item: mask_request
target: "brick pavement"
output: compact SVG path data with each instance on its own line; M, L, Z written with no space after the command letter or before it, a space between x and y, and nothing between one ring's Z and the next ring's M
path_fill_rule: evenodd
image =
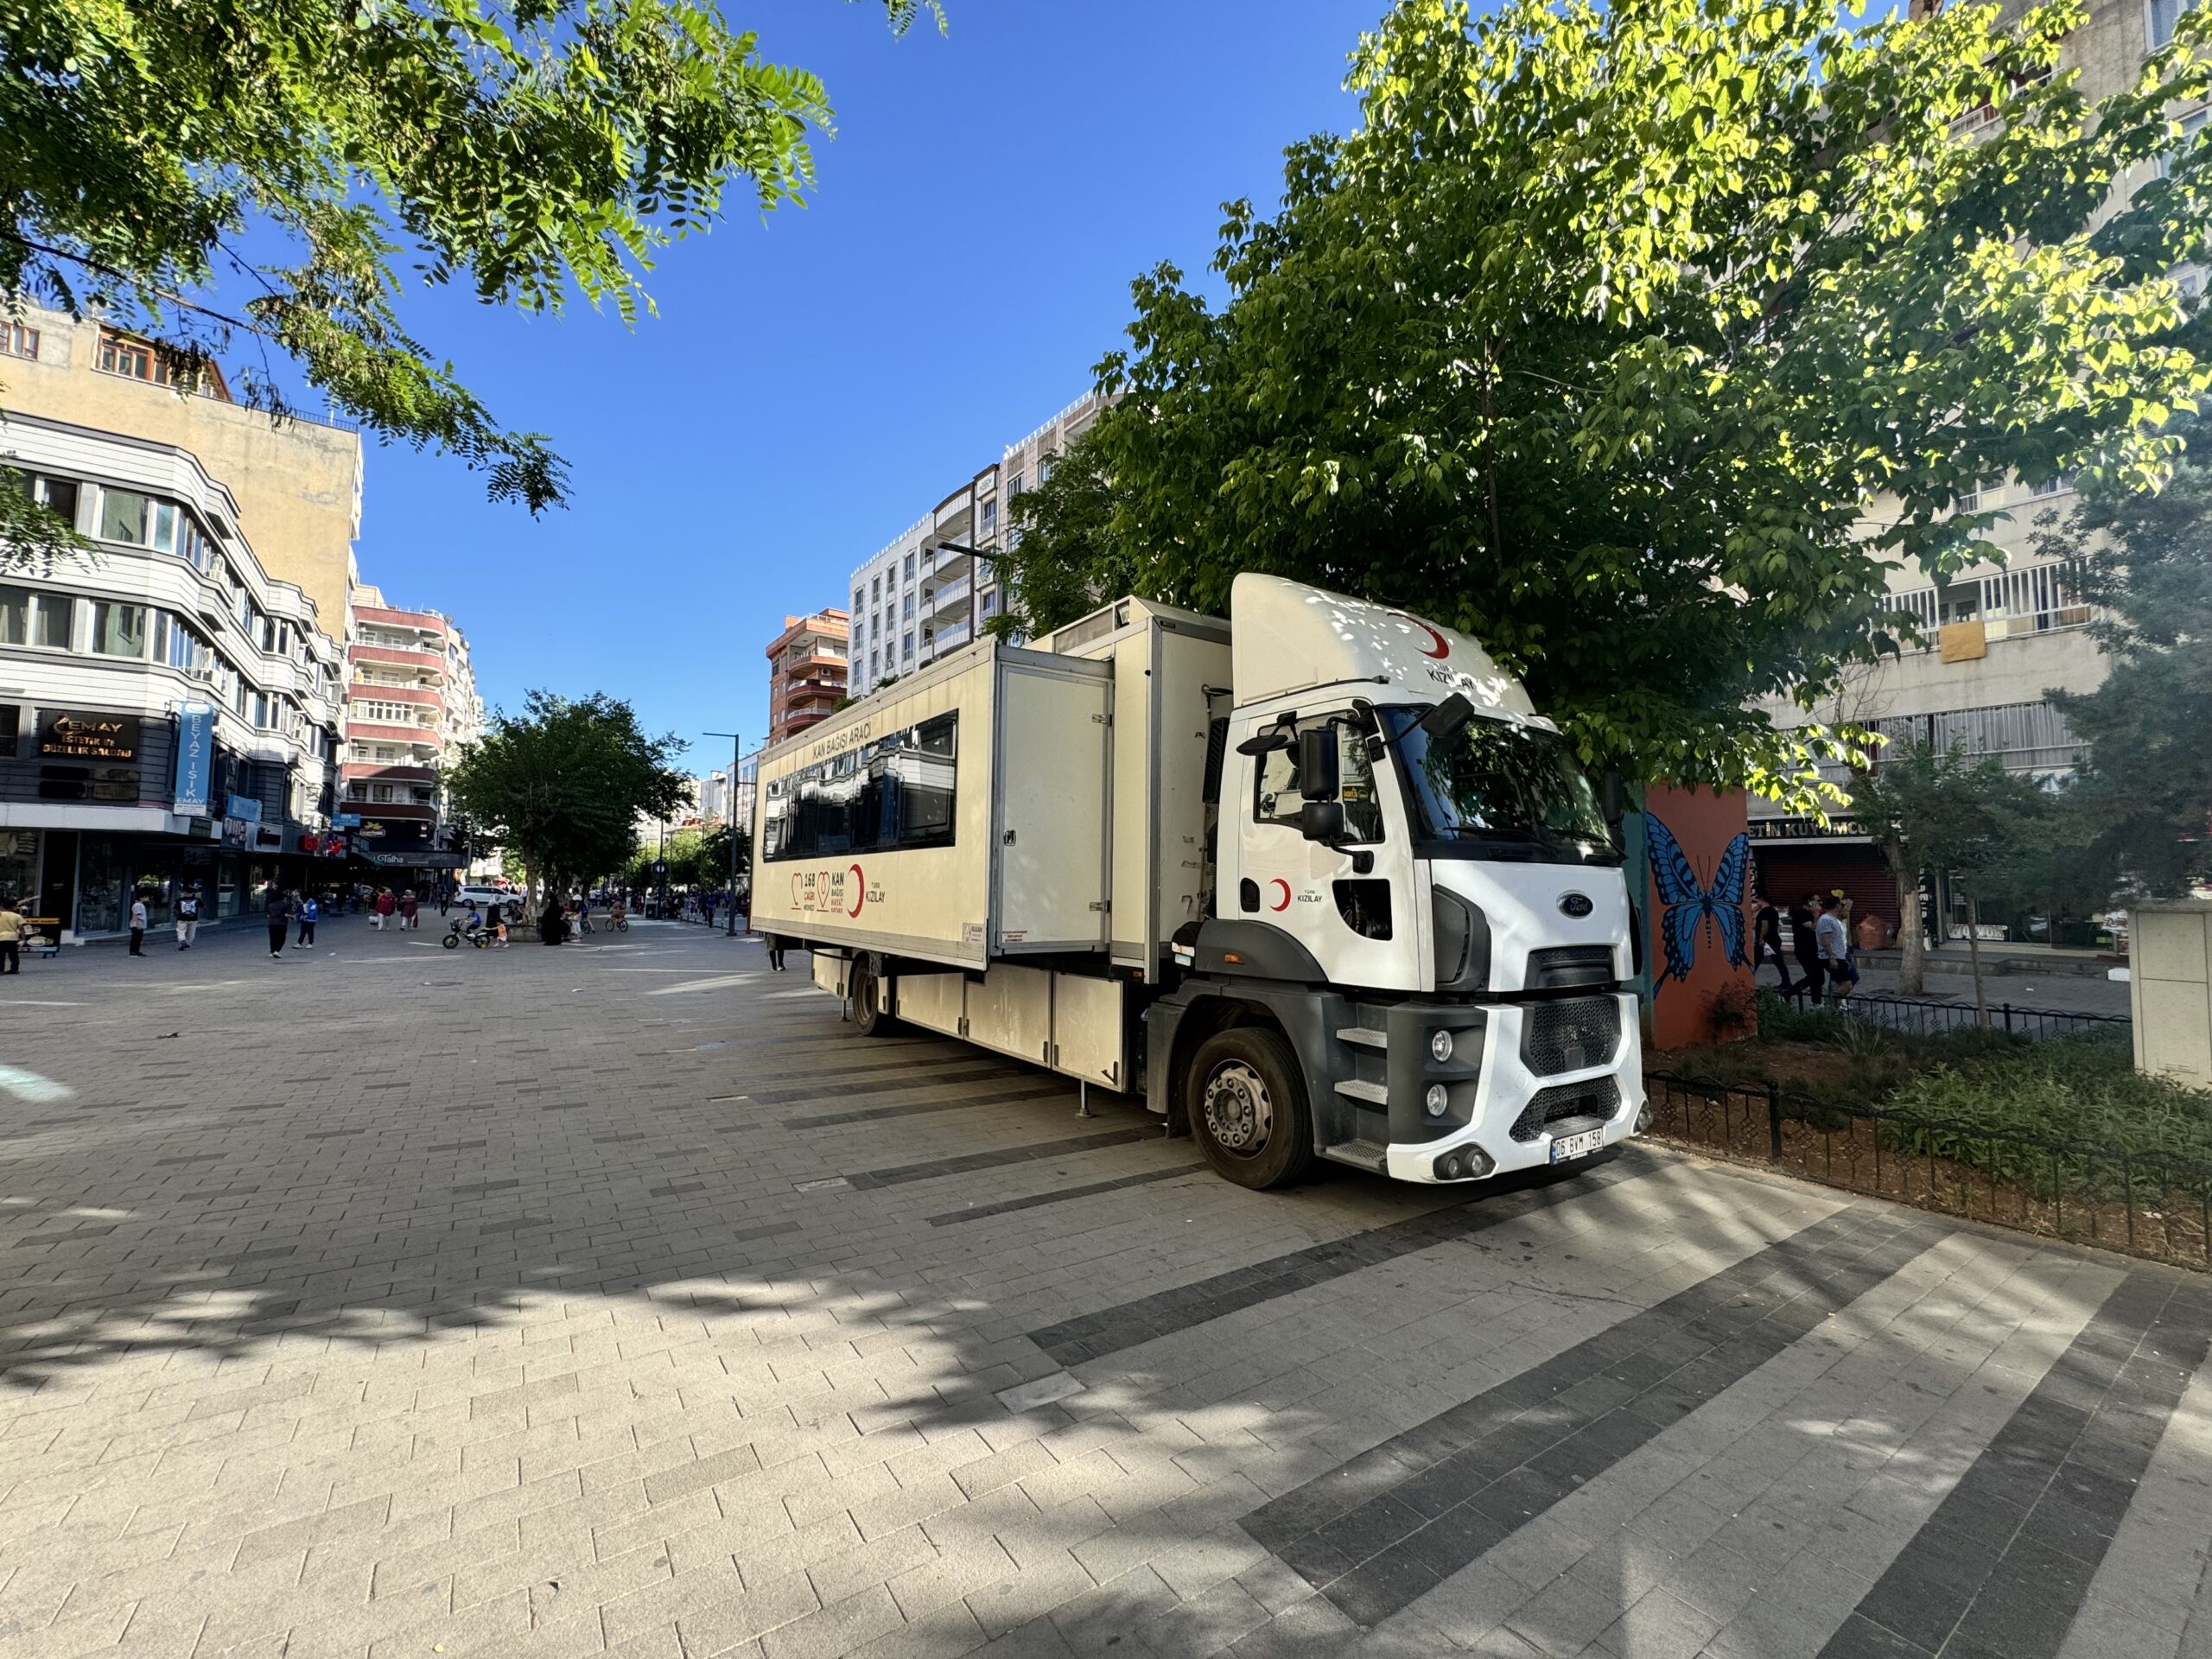
M2202 1580L2212 1525L2212 1303L2202 1281L1638 1147L1582 1177L1444 1195L1338 1172L1285 1196L1229 1188L1123 1103L1078 1121L1071 1085L937 1039L860 1039L800 974L766 975L758 945L652 925L572 949L451 952L348 918L324 924L321 950L270 963L256 928L211 932L191 955L81 950L0 985L0 1656L812 1656L1589 1655L1595 1658L2212 1654Z

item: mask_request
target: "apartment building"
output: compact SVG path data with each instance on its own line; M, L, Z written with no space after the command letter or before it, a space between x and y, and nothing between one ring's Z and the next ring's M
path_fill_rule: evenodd
M1891 598L1915 616L1929 644L1878 668L1854 674L1839 697L1818 711L1822 720L1856 720L1901 745L1916 741L1999 759L2008 771L2056 780L2077 766L2082 745L2045 693L2092 691L2102 683L2107 667L2088 630L2099 613L2081 597L2079 570L2034 550L2037 520L2048 513L2064 518L2077 504L2070 479L1993 479L1965 508L2003 514L1988 537L2005 557L1976 564L1938 585L1915 567L1891 572ZM1872 911L1895 929L1899 907L1895 883L1872 838L1846 809L1823 823L1780 813L1755 798L1750 830L1759 875L1770 896L1843 888L1861 912ZM2078 71L2080 91L2093 100L2132 85L2148 52L2170 41L2182 9L2179 0L2116 0L2096 7L2066 43L2060 69ZM1979 916L1983 935L1994 940L2087 946L2101 941L2095 922L2042 913L2043 907L1983 904ZM1944 938L1963 938L1968 923L1964 903L1939 883L1929 899ZM2149 164L2126 180L2115 204L2158 172ZM1777 702L1768 710L1780 726L1805 718L1794 706ZM2189 132L2202 125L2204 110L2177 111ZM2002 14L2012 18L2025 9L2024 0L2004 0ZM2202 273L2183 270L2183 287L2196 292ZM1970 130L1995 118L1993 111L1967 118ZM1848 786L1844 768L1827 768L1830 780ZM1869 514L1879 522L1888 504L1876 501ZM1929 0L1913 0L1916 13L1929 9Z
M1008 548L1007 504L1046 476L1054 458L1090 426L1108 402L1090 392L1003 450L998 461L976 473L852 574L851 695L860 696L976 639L1003 607L1003 594L992 555Z
M209 922L255 911L270 883L305 888L335 880L343 868L327 844L342 687L343 591L334 622L298 584L276 577L245 530L244 490L188 447L11 408L0 419L6 486L22 490L69 522L94 552L10 573L0 587L0 889L73 942L124 931L133 894L143 895L157 927L188 893Z
M829 715L847 696L849 617L845 611L831 608L803 616L787 614L784 629L765 649L769 665L769 742L781 741Z
M359 534L364 456L359 434L350 427L296 415L277 421L263 410L236 404L220 369L211 365L195 374L151 342L92 319L28 305L0 323L0 382L8 411L168 444L189 454L232 494L237 532L251 543L268 578L296 587L314 606L315 624L334 645L343 647L350 592L357 579L353 545Z
M443 613L394 607L376 586L355 589L345 710L344 808L358 852L387 882L425 886L467 864L459 826L448 821L442 770L460 748L480 735L483 716L467 638Z

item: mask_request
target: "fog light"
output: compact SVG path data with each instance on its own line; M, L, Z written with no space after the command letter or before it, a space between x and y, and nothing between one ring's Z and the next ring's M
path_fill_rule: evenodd
M1478 1147L1466 1146L1448 1151L1438 1156L1431 1166L1436 1179L1447 1181L1483 1177L1490 1173L1493 1166L1489 1156Z
M1447 1088L1440 1083L1431 1084L1427 1090L1424 1098L1425 1108L1428 1115L1433 1117L1442 1117L1449 1109L1449 1096Z
M1463 1166L1459 1154L1455 1152L1446 1154L1440 1162L1438 1167L1439 1173L1444 1179L1457 1179L1461 1176Z
M1648 1096L1638 1109L1634 1127L1637 1134L1649 1133L1653 1119L1653 1115L1650 1103Z
M1440 1064L1449 1061L1454 1052L1454 1040L1452 1033L1449 1030L1439 1029L1433 1033L1430 1043L1430 1049L1433 1059Z

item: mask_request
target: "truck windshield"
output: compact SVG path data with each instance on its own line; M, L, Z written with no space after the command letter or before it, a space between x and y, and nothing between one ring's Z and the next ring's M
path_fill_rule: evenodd
M1592 788L1563 739L1554 732L1479 717L1446 738L1433 740L1419 726L1425 707L1389 707L1376 710L1399 756L1423 841L1446 856L1611 864L1619 861Z

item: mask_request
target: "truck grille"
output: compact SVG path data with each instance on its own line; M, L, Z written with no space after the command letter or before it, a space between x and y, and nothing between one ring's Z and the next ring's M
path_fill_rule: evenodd
M1609 996L1534 1004L1525 1010L1520 1054L1531 1072L1540 1076L1554 1075L1610 1063L1618 1048L1620 1036L1620 1004Z
M1610 984L1614 978L1613 949L1606 945L1578 945L1543 948L1529 953L1526 988L1532 990L1550 990Z
M1524 1142L1535 1140L1546 1132L1570 1133L1598 1128L1618 1114L1621 1097L1612 1078L1602 1077L1573 1084L1551 1086L1536 1093L1510 1130L1512 1140Z

